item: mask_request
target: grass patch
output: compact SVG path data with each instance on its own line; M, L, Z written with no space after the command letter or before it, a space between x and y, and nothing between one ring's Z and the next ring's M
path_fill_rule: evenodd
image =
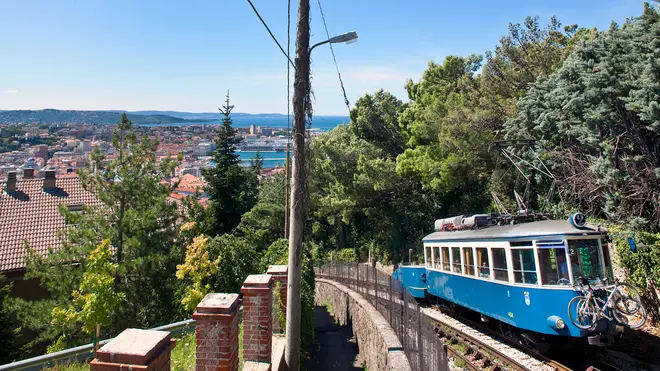
M459 368L465 367L467 363L466 362L465 360L458 358L456 358L454 363L456 367L461 367Z
M172 370L183 371L194 371L196 366L196 346L195 331L183 334L182 334L175 338L176 340L176 345L172 352L171 359L171 366Z
M60 365L45 369L47 371L86 371L90 370L89 361L79 361L81 362L76 362Z
M239 347L239 370L242 370L243 364L243 325L241 322L239 325L238 343Z
M458 343L453 346L454 349L458 351L462 354L464 354L466 351L466 345L462 343Z

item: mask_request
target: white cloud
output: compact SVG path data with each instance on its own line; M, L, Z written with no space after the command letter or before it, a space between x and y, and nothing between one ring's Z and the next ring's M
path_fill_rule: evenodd
M5 91L4 90L4 94L16 94L20 91L15 89L10 89Z

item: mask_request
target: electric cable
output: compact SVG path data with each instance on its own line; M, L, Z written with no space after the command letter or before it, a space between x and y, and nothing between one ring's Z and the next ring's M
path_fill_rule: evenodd
M350 103L347 97L346 91L344 85L338 66L332 43L328 43L330 48L336 69L340 83L343 94L345 104L348 110L350 116ZM327 26L320 0L317 0L318 5L320 10L320 12L326 33L328 39L330 39L330 35Z
M283 47L281 45L272 32L269 27L259 13L256 8L253 4L251 0L247 0L250 5L255 13L262 23L270 35L273 40L288 60L294 67L295 69L295 64L291 60L288 53L284 51Z

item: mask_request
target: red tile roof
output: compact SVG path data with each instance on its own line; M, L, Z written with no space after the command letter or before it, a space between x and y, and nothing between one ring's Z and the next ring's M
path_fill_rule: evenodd
M187 190L192 190L193 192L198 189L202 190L206 183L199 178L191 174L185 174L178 179L174 181L180 181L177 188Z
M56 250L62 247L62 242L57 232L66 226L64 217L60 215L58 208L60 204L71 205L79 204L92 205L101 205L97 197L88 191L84 190L78 177L56 178L56 189L46 192L42 190L43 179L19 180L15 192L5 193L6 182L0 183L0 271L23 269L25 265L24 258L26 254L25 242L38 253L46 254L50 246Z
M169 195L169 197L170 197L177 200L182 200L186 197L188 196L181 194L173 192L172 191Z

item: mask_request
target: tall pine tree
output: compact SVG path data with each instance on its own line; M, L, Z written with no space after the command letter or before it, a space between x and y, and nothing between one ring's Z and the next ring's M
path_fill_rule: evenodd
M205 223L206 234L213 236L230 233L239 225L242 215L251 209L256 203L258 196L257 175L252 171L241 167L239 155L235 152L240 141L232 126L231 111L235 107L229 104L229 92L226 98L226 102L220 110L224 116L221 125L217 131L216 149L213 154L214 167L203 171L203 175L208 184L206 191L210 195L209 224Z

